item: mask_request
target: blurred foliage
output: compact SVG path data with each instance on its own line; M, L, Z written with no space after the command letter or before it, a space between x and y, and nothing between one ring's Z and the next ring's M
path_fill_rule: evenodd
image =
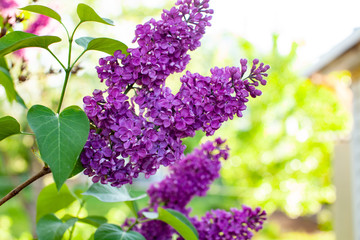
M296 56L297 45L293 44L290 52L285 55L281 55L278 50L277 38L276 34L273 39L273 48L271 53L259 59L272 67L267 86L263 87L263 95L257 99L249 101L248 109L243 118L229 122L222 128L218 134L227 138L231 149L230 159L225 163L222 171L223 185L232 186L231 191L232 196L237 196L243 203L262 206L269 214L276 209L281 209L293 217L301 215L318 213L323 205L332 204L335 199L335 193L332 181L332 171L331 166L334 141L342 134L346 133L349 117L332 91L320 85L315 85L309 80L302 78L292 69ZM239 45L250 59L254 58L254 47L248 42L241 40Z

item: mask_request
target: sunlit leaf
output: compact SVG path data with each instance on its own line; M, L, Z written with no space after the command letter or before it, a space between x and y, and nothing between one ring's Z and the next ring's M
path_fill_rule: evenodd
M94 9L87 5L82 3L80 3L77 7L77 13L81 21L81 22L92 21L101 23L109 25L114 25L112 20L105 18L100 17L95 11Z
M27 109L27 107L23 99L22 98L15 89L13 80L9 72L9 70L8 65L4 56L0 57L0 83L5 89L6 94L8 99L10 102L14 100Z
M0 56L3 56L7 54L23 48L32 47L37 47L41 48L48 49L48 46L54 43L59 42L62 40L58 37L54 36L38 36L33 34L20 31L13 31L15 32L11 32L0 39Z
M26 109L27 109L27 107L23 99L18 93L19 92L16 92L16 96L15 100L22 106Z
M0 118L0 141L12 135L21 133L20 132L20 125L16 119L10 116L7 116Z
M77 220L76 218L69 219L68 221L64 222L63 222L59 219L53 214L49 214L44 216L37 222L36 232L38 236L38 240L61 240L66 230L75 224Z
M81 37L83 38L76 39L75 42L79 45L83 47L85 51L91 50L95 50L107 53L108 54L113 55L116 50L121 50L122 53L128 55L127 51L126 51L128 47L123 43L117 40L109 38L99 38L85 37Z
M138 210L139 212L138 206L136 201L125 201L125 203L129 208L136 218L138 218Z
M165 209L160 207L159 206L157 214L156 212L145 212L142 214L146 217L150 219L163 221L173 227L184 239L189 240L197 240L198 238L198 233L196 229L186 216L179 212L171 209Z
M61 17L57 12L50 8L45 6L39 5L31 5L24 7L19 9L22 10L24 10L35 13L41 14L47 16L56 20L60 22L61 24Z
M0 67L0 84L4 87L7 97L10 102L16 99L16 90L15 90L13 81L8 70L3 67Z
M81 222L91 225L95 227L98 227L103 224L107 222L107 219L105 217L99 216L88 216L84 218L81 218L77 221Z
M75 196L71 193L66 184L58 191L55 184L53 183L43 188L40 193L37 200L37 206L36 219L38 220L43 216L50 213L54 213L69 206L71 204L76 200Z

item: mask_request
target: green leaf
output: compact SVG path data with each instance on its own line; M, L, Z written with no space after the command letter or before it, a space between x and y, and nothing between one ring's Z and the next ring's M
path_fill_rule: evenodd
M0 57L0 67L2 67L6 69L7 70L9 70L7 62L5 58L6 57Z
M61 17L57 12L52 9L45 6L39 5L31 5L21 8L20 9L20 10L24 10L35 13L41 14L47 16L56 20L60 22L61 24Z
M94 9L87 5L82 3L79 3L77 7L77 13L81 21L81 22L92 21L101 23L109 25L114 25L112 20L106 18L102 18L96 13Z
M137 219L138 217L138 210L139 212L138 206L136 201L125 201L125 204L129 207L131 211L134 215Z
M80 173L85 169L82 164L81 161L81 160L82 159L78 158L75 164L74 168L71 173L69 177L70 178L74 176L75 176Z
M31 47L38 47L46 49L47 49L49 48L47 47L53 43L59 42L62 40L58 37L54 36L38 36L33 34L20 31L13 31L15 32L11 32L0 39L0 56L3 56L14 51L24 48Z
M95 183L90 186L90 188L82 195L88 195L93 196L104 202L117 202L132 201L140 199L146 197L146 194L141 195L137 197L131 197L125 185L124 184L121 188L113 187L108 184Z
M27 109L27 107L24 101L20 95L19 96L18 92L16 92L16 99L15 97L16 102L17 102L26 109Z
M94 50L95 50L103 52L108 54L113 55L116 50L121 50L122 53L127 55L130 54L126 51L128 48L125 44L117 40L109 38L98 38L86 37L82 37L80 38L75 40L76 43L81 46L86 50L83 51Z
M107 219L105 217L99 216L89 216L85 218L81 218L77 221L81 222L97 227L98 227L103 224L107 222Z
M146 218L155 220L156 219L160 216L159 215L157 212L143 212L143 214L142 212L143 216L147 217Z
M124 232L119 226L113 224L109 224L105 223L107 224L102 224L96 231L94 236L94 240L146 240L140 233L133 231Z
M17 92L14 87L13 79L12 78L9 72L9 70L5 57L0 57L0 84L4 86L7 96L7 97L10 102L15 99L16 101L26 109L27 109L26 105L24 101L20 95Z
M88 216L84 218L80 218L67 214L60 220L65 221L66 221L73 218L77 218L77 221L80 222L88 224L93 226L97 228L101 225L105 223L107 223L107 219L105 217L99 216Z
M16 92L13 81L8 70L3 67L0 67L0 83L5 89L6 94L8 99L10 102L16 99Z
M198 238L198 232L186 216L179 212L171 209L164 209L160 207L158 209L158 213L154 212L144 212L143 215L148 218L150 219L163 221L173 227L184 239L189 240L197 240Z
M43 216L49 213L54 213L69 206L71 204L76 200L75 196L71 193L66 184L59 190L61 191L57 191L56 184L52 183L41 190L37 200L37 214L36 219L37 221Z
M36 232L38 236L38 240L61 240L63 236L67 229L75 224L77 220L77 218L72 218L65 222L63 222L59 219L53 214L49 214L44 216L37 222Z
M30 127L34 130L42 159L50 166L57 188L60 189L62 185L71 174L75 166L77 160L87 140L89 132L89 121L85 113L77 106L71 106L63 110L60 115L56 114L50 109L44 106L38 105L34 105L29 109L27 117Z
M12 135L21 133L20 130L20 125L16 119L10 116L6 116L1 118L0 119L0 141Z

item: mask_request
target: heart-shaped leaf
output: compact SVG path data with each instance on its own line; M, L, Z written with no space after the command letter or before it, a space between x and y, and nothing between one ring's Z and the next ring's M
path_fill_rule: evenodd
M7 97L10 102L16 99L16 90L15 90L13 81L8 70L3 67L0 66L0 84L4 87Z
M156 212L145 212L142 214L146 217L150 219L163 221L173 227L184 239L189 240L197 240L198 238L198 233L196 229L186 216L179 212L171 209L165 209L160 207L159 206L157 214Z
M46 49L47 49L49 48L47 47L53 43L59 42L62 40L58 37L54 36L38 36L33 34L20 31L13 31L15 32L11 32L0 39L0 56L3 56L14 51L24 48L31 47L38 47Z
M73 170L77 160L87 140L89 132L89 122L85 113L77 106L71 106L63 110L60 115L56 114L50 109L44 106L39 105L35 105L29 109L27 117L30 127L34 130L42 159L49 165L52 171L57 188L60 189L62 185L70 175Z
M121 188L113 187L108 184L102 184L98 182L91 185L90 188L82 195L88 195L93 196L104 202L115 202L134 201L146 197L146 194L141 195L137 197L131 197L125 185L124 184Z
M101 23L109 25L114 25L112 20L106 18L102 18L96 13L94 9L87 5L82 3L80 3L77 7L77 13L81 21L81 22L92 21Z
M49 214L44 216L37 222L36 232L38 236L38 240L61 240L63 236L67 229L75 224L77 220L77 218L72 218L68 220L65 222L63 222L59 219L53 214Z
M86 50L83 51L94 50L104 52L108 54L113 55L116 50L121 50L122 53L127 55L130 54L126 51L128 48L125 44L117 40L109 38L98 38L86 37L82 37L80 38L75 40L76 43L81 46Z
M12 135L21 133L20 130L20 125L16 119L10 116L6 116L1 118L0 119L0 141Z
M69 177L70 178L74 176L75 176L81 172L85 169L82 164L81 161L81 160L82 159L78 158L75 164L74 168Z
M140 233L133 231L123 231L119 226L112 224L105 223L107 224L102 224L96 231L94 236L94 240L142 240L146 240Z
M24 10L35 13L41 14L47 16L56 20L60 22L61 24L61 17L57 12L52 9L45 6L39 5L31 5L21 8L20 9L20 10Z
M66 184L59 190L61 191L57 191L55 184L50 184L42 189L38 197L37 202L36 220L38 221L39 219L45 215L50 213L54 213L62 209L67 207L76 200L75 196L71 193Z

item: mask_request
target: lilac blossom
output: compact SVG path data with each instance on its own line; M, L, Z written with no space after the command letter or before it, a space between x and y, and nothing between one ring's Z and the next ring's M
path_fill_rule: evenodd
M193 218L192 221L197 230L199 234L199 240L250 240L253 236L253 232L256 232L262 229L262 225L266 219L266 212L260 209L259 207L254 210L247 206L243 205L241 210L233 208L228 212L224 210L219 209L208 212L200 219Z
M193 197L198 196L204 196L214 180L219 177L219 173L221 166L220 159L227 159L228 155L228 147L224 145L224 141L219 138L213 142L209 141L201 145L200 148L195 149L192 153L183 158L170 167L170 173L165 179L158 183L151 185L147 192L149 197L149 207L141 210L140 214L145 211L154 210L156 211L159 206L166 208L170 208L181 212L188 215L192 209L186 207ZM143 223L137 227L133 230L140 232L147 239L160 239L169 240L175 232L173 228L161 221L155 220Z
M146 86L146 88L156 88L163 84L166 78L171 74L175 72L182 72L190 60L190 57L187 52L195 50L200 44L200 40L205 32L205 27L210 25L209 21L213 12L209 7L208 0L178 0L175 7L168 10L164 10L159 21L152 19L144 24L136 26L134 42L137 42L138 47L128 49L129 54L126 58L125 55L118 52L112 57L104 58L100 60L100 65L97 69L99 78L106 83L107 87L117 86L124 90L127 85L136 83L137 85Z
M130 183L141 172L147 176L155 173L160 165L167 166L172 164L181 157L185 147L182 145L181 138L162 126L150 121L141 114L137 115L135 110L134 99L128 100L125 95L134 83L148 89L158 89L170 73L183 71L190 58L186 51L195 49L201 45L199 41L205 31L205 27L210 25L209 21L212 10L208 10L208 0L198 1L185 1L177 1L176 6L169 10L164 10L160 21L151 20L143 25L138 25L135 34L135 40L140 47L128 50L131 55L127 56L118 51L112 56L100 59L98 70L99 77L109 88L104 91L95 90L92 97L84 97L85 110L94 128L89 135L88 141L81 156L81 161L86 169L84 173L93 177L93 181L100 181L104 183L111 182L113 186L120 186L126 183Z
M156 209L160 206L177 210L185 214L191 211L185 208L194 196L204 196L214 180L219 177L219 173L221 166L220 159L228 159L228 147L223 145L225 141L218 138L213 142L209 141L201 145L201 147L196 149L190 154L183 158L174 165L170 167L170 175L159 183L151 186L150 187L147 192L150 198L150 207Z
M92 177L93 182L110 183L114 186L119 187L126 183L130 183L142 173L146 176L154 174L160 166L169 166L180 160L186 147L182 145L182 138L194 136L196 130L202 130L208 135L213 135L223 122L232 119L234 115L241 117L249 97L261 96L261 91L256 87L266 84L267 71L270 67L254 59L251 69L247 72L247 60L240 60L241 67L212 68L210 77L204 77L199 74L187 72L181 79L182 85L180 91L175 95L164 84L165 79L172 73L183 71L190 58L187 52L200 46L200 40L205 32L205 27L210 25L209 21L213 12L209 7L208 0L179 0L176 7L164 11L159 22L153 19L142 25L138 25L134 35L139 47L127 50L131 53L127 56L120 51L116 51L113 56L109 56L99 60L98 75L101 81L105 81L107 89L103 91L95 90L92 95L84 98L84 109L91 122L92 128L87 142L81 155L82 164L86 169L84 173ZM132 90L136 93L133 97L129 98L125 95Z
M156 211L159 206L174 209L181 212L188 217L192 209L186 207L194 196L204 196L212 183L219 175L221 164L220 160L228 158L228 147L224 145L224 141L218 138L213 142L207 142L172 166L169 175L159 183L151 185L147 192L150 198L149 207L142 209L139 213L140 216L142 212L152 210ZM195 217L190 219L198 231L200 240L233 239L245 240L251 239L253 235L252 231L259 231L262 227L263 222L266 220L266 213L259 208L252 209L244 205L241 210L233 208L228 212L223 210L212 210L200 218ZM176 232L172 227L165 223L157 220L153 220L137 224L131 229L140 233L148 240L154 240L158 239L165 240L170 240ZM133 225L136 219L127 219L123 227L128 227Z
M247 60L243 59L240 62L241 68L237 67L215 68L211 69L212 77L204 77L197 73L193 74L188 71L181 79L182 85L178 93L174 96L169 88L164 87L159 91L150 91L143 89L137 92L135 99L145 117L157 125L166 128L175 135L181 138L190 136L194 136L196 130L201 130L207 133L207 135L213 135L216 130L220 128L221 124L236 115L239 117L243 116L242 112L246 109L246 104L250 96L254 98L261 95L263 93L255 87L266 84L264 77L267 77L268 65L260 64L258 59L253 60L252 67L249 74L245 77L247 66Z
M93 177L94 182L100 181L103 183L111 182L113 186L120 186L126 183L131 183L133 178L137 178L140 172L150 175L154 174L160 165L167 166L174 163L176 159L180 158L184 148L179 139L172 136L161 128L157 129L155 125L144 118L135 114L135 110L128 101L128 97L117 88L112 88L107 91L108 95L106 99L103 96L103 92L99 90L94 91L93 97L88 96L84 98L85 107L84 109L91 121L98 128L90 131L89 139L86 144L82 153L81 158L82 163L86 169L84 173Z

